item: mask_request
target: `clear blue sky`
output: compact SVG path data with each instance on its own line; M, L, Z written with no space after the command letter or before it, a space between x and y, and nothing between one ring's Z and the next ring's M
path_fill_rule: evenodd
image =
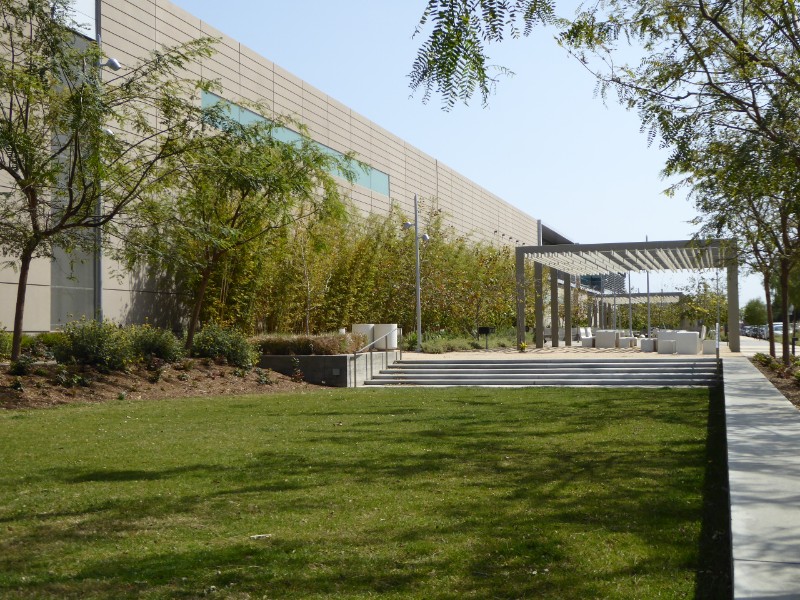
M293 2L266 0L173 0L176 4L456 170L575 241L585 243L688 239L694 230L688 222L696 213L685 197L668 198L661 193L669 184L659 176L667 152L649 144L636 114L625 111L610 98L606 103L596 96L594 78L553 41L553 33L539 28L531 37L506 42L489 48L492 61L516 72L513 78L502 78L486 109L476 97L469 106L458 105L450 112L443 111L438 97L423 105L420 94L411 98L407 76L422 38L411 38L426 1L422 0L297 0ZM651 277L651 289L673 289L687 282L685 274ZM740 302L762 295L759 281L755 277L741 278ZM632 286L644 292L645 276L634 276Z

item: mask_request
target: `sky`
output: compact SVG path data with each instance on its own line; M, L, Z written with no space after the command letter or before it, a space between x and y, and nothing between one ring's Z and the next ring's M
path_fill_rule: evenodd
M605 101L597 96L595 78L555 43L552 31L539 28L529 37L489 46L490 62L511 69L515 76L501 79L486 108L478 97L447 112L436 95L424 104L421 93L411 95L407 77L423 37L412 37L426 0L259 0L171 0L179 6L459 172L575 242L592 243L690 239L695 229L689 222L696 214L685 194L667 198L662 192L671 184L659 176L668 152L649 142L636 113L624 110L611 96ZM687 274L651 275L651 290L674 290L689 283ZM741 276L740 303L763 295L758 278ZM633 274L632 289L645 292L645 274ZM561 7L560 13L569 17L569 10Z

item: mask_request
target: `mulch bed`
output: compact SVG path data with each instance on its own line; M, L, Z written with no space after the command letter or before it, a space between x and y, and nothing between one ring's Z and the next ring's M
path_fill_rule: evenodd
M100 402L123 399L142 400L195 397L285 393L300 393L317 387L268 370L255 369L243 371L227 365L219 365L201 358L174 365L166 365L157 372L141 368L125 372L102 373L90 368L64 368L52 363L34 364L29 375L15 376L8 373L8 365L0 366L0 409L16 409L45 408L69 403Z
M759 364L751 359L751 361L767 378L775 387L781 393L796 407L800 409L800 386L792 375L783 376L775 372L770 369Z

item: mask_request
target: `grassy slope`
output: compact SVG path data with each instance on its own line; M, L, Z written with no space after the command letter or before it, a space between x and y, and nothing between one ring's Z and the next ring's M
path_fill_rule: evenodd
M195 597L210 593L235 598L395 597L400 598L623 598L688 597L694 593L701 525L709 392L705 390L605 390L455 389L316 391L306 395L115 403L0 414L2 473L0 479L0 597Z

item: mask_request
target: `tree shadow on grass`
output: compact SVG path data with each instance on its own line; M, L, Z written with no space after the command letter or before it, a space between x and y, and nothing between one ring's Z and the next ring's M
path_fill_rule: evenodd
M729 485L727 455L727 437L724 390L720 387L711 391L709 404L706 449L706 468L703 489L704 504L703 519L699 547L699 561L695 589L695 599L729 599L733 597L733 560Z
M235 465L192 465L159 469L107 471L64 469L54 479L78 486L109 484L160 486L188 475L205 483L166 498L156 486L135 498L123 495L74 511L62 523L51 513L32 514L39 524L14 540L23 555L0 562L2 572L19 571L71 542L95 543L99 538L121 539L135 534L144 520L151 531L185 514L202 519L227 519L216 537L204 535L173 550L149 550L136 555L113 550L99 553L70 574L41 575L38 584L0 584L0 591L18 590L20 596L77 596L135 597L145 592L166 597L197 597L210 592L211 586L230 595L248 593L286 598L371 596L379 593L407 597L601 597L616 575L630 579L660 573L687 572L681 561L692 538L691 523L698 523L699 506L688 506L680 495L696 491L698 475L706 468L702 442L689 437L668 447L635 439L569 447L556 442L566 432L596 432L607 426L596 415L611 400L606 396L548 417L548 430L539 432L536 414L500 415L501 407L478 416L420 414L412 430L397 430L372 424L327 432L318 426L305 437L306 452L266 449ZM572 558L575 540L588 533L636 538L646 547L663 548L634 567L610 567L598 575ZM250 540L235 528L237 513L214 509L245 500L263 505L272 522L289 523L282 533L266 540ZM356 511L382 509L393 523L348 521ZM324 531L300 530L304 517L328 526ZM362 495L377 495L377 508L359 504ZM635 409L636 417L659 419L658 411ZM419 497L423 504L399 503L399 499ZM347 453L342 450L357 442L361 450ZM664 414L663 419L681 423L683 419ZM600 546L597 553L614 551Z

